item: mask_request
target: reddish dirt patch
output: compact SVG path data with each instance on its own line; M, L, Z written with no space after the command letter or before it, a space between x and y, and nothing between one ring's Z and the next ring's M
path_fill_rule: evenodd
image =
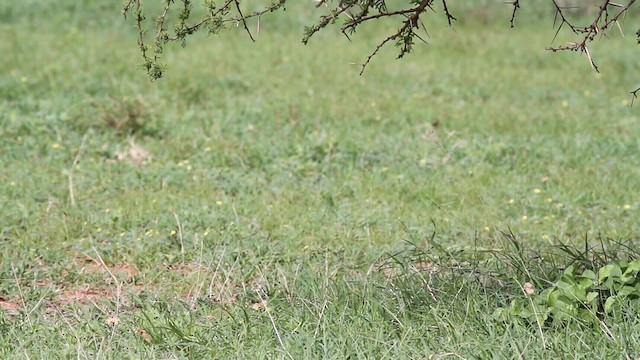
M81 270L90 273L103 273L110 276L109 271L120 280L130 280L139 276L139 272L137 268L132 265L127 263L105 264L103 265L99 259L88 257L84 257L80 258L76 258L75 262Z
M1 297L0 298L0 308L4 311L9 315L18 315L20 310L22 307L17 303L7 298Z
M99 304L105 301L109 301L113 300L114 296L108 289L105 289L93 287L88 287L81 289L65 289L58 292L55 301L56 305L66 306L73 304L87 305L92 304Z
M65 313L70 307L97 307L105 310L114 305L125 310L134 306L128 296L142 291L162 295L175 296L195 302L198 299L207 299L210 303L225 304L239 302L238 296L244 292L267 287L262 282L256 279L238 281L233 272L217 272L206 264L198 262L179 262L162 265L148 278L130 263L103 263L101 259L77 253L71 260L71 266L54 278L36 278L25 285L24 289L47 289L45 297L41 298L42 305L48 309L50 314ZM25 309L16 294L5 294L6 297L0 296L0 310L8 314L18 314ZM264 306L261 301L249 306L261 310ZM87 278L70 275L93 275ZM48 271L40 271L39 275L46 274ZM39 270L47 269L45 264ZM163 276L162 272L169 276Z
M67 280L68 273L63 273L61 279L52 281L37 279L31 284L36 287L48 287L52 290L53 294L47 298L51 306L64 308L73 305L78 305L85 306L92 305L96 306L109 302L117 301L119 305L126 305L127 300L124 294L134 288L139 290L140 286L131 285L140 274L137 268L132 265L127 263L105 264L99 259L80 255L73 258L73 263L78 273L93 274L99 275L104 278L104 282L93 283L89 284L81 284L70 282ZM114 281L114 276L117 281Z
M113 265L113 267L112 272L117 275L124 275L128 277L129 278L131 278L139 276L139 271L133 265L126 263L119 263L121 264L117 264Z

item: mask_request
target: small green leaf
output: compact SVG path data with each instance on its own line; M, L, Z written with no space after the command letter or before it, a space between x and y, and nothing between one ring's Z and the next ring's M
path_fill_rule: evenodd
M572 277L574 275L575 267L574 265L570 265L564 270L563 274Z
M622 276L623 281L628 284L636 283L640 282L640 279L638 279L638 272L640 272L640 261L634 261L630 263L629 263L628 267L625 270Z
M640 260L633 260L635 261L631 261L627 266L625 273L635 273L640 272Z
M598 295L598 293L596 292L589 292L586 296L586 301L584 301L588 304L592 304L595 299L597 299Z
M581 277L589 279L594 280L596 279L596 275L592 270L586 269L581 275Z
M576 278L578 287L582 289L586 289L593 286L593 279L588 278L580 276Z
M616 294L618 296L623 296L625 297L631 295L640 295L640 291L634 287L630 286L624 286L620 288Z
M623 259L619 260L612 262L622 269L624 269L628 267L628 261Z
M606 299L604 306L605 312L608 313L611 311L612 306L614 306L617 301L616 297L614 296L612 296Z
M621 269L617 264L613 263L614 264L608 264L602 267L598 272L598 280L601 282L605 279L615 276L619 276L623 274Z

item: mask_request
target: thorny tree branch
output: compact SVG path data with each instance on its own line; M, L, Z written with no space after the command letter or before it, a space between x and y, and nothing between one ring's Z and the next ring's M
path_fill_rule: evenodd
M638 92L640 92L640 87L631 92L632 96L632 99L631 104L633 105L634 100L638 98ZM640 44L640 31L639 29L636 33L637 39L637 43Z
M271 12L283 7L286 0L278 0L261 10L243 14L240 5L241 0L224 0L220 6L216 5L216 0L205 0L204 5L207 11L207 15L196 21L190 22L192 15L191 11L193 4L193 0L179 0L183 5L178 17L179 22L174 28L171 34L165 25L171 9L177 0L163 0L164 4L163 11L156 20L156 32L154 37L153 56L149 56L149 47L145 41L147 30L143 24L146 18L142 5L142 0L127 0L123 7L123 13L125 17L130 13L135 13L135 21L139 34L138 43L144 62L143 66L152 80L156 80L162 77L164 68L159 61L165 45L170 42L179 41L186 46L186 37L206 27L209 33L218 33L229 24L242 25L251 40L255 40L247 25L247 19L258 18L266 13Z
M554 52L559 51L579 51L587 56L589 63L596 72L600 72L590 53L587 44L595 40L596 36L603 33L610 28L612 24L618 24L618 20L626 13L636 0L631 0L625 5L615 3L610 0L604 0L600 6L593 22L587 26L582 27L574 25L566 16L564 12L566 8L561 7L556 0L552 0L556 10L556 15L554 20L554 24L559 21L556 36L565 25L574 33L582 36L581 42L573 42L563 46L553 47L546 48ZM618 12L611 13L612 8L618 9Z
M511 16L510 23L512 29L515 25L515 19L517 10L520 8L520 4L519 0L514 0L510 2L507 3L513 6L512 14Z
M598 35L603 36L615 23L622 32L618 21L625 16L636 0L629 0L626 5L617 3L610 0L603 0L592 22L586 26L578 26L571 22L565 14L567 8L560 6L557 0L552 0L556 10L554 22L554 27L557 23L557 29L554 40L564 26L570 29L573 33L581 36L581 40L577 42L571 42L564 46L552 47L546 48L554 52L561 51L578 51L585 54L592 68L599 73L599 68L595 63L590 51L589 52L588 44L594 41ZM632 96L631 105L637 97L640 91L640 87L635 90L630 92ZM640 30L636 33L638 45L640 43Z
M247 25L246 19L247 19L242 13L241 9L240 8L239 0L234 0L234 2L236 6L237 11L239 15L240 21L241 21L243 25L245 30L252 41L255 42L255 40L252 35Z
M329 25L337 21L342 14L348 18L341 27L341 32L348 38L363 24L383 18L395 18L399 17L403 19L400 27L382 41L378 45L361 66L360 75L380 49L390 42L395 41L396 45L400 50L398 58L402 58L406 54L412 52L414 42L414 38L427 42L415 31L421 28L426 29L420 18L428 9L436 13L433 7L435 0L415 0L408 2L414 6L397 10L389 10L385 1L375 0L358 1L354 0L339 1L337 6L332 7L328 6L328 0L318 0L316 6L326 6L329 10L329 15L322 16L320 21L313 26L306 28L303 43L307 43L312 36ZM441 0L443 11L449 25L452 26L452 21L458 20L451 13L447 4L447 0Z
M161 78L164 68L159 62L164 47L168 42L179 41L184 45L188 36L204 28L210 33L217 34L231 24L240 25L252 41L255 41L247 23L249 19L258 18L267 13L283 8L287 0L277 0L260 10L249 12L241 10L241 0L204 0L206 15L198 20L193 20L192 12L193 0L160 0L164 5L161 13L156 20L152 48L147 45L147 28L145 24L146 17L142 7L143 0L127 0L122 10L125 17L132 12L139 35L138 43L144 62L144 67L152 80ZM457 19L450 11L449 0L439 0L442 9L440 13L434 7L437 0L407 0L393 2L393 9L388 9L387 0L315 0L317 8L324 8L329 13L321 16L315 24L306 28L302 41L306 44L314 34L339 21L344 21L340 26L341 32L349 39L361 25L377 21L383 18L400 19L400 26L378 44L361 66L360 75L385 44L394 43L400 49L398 59L412 52L415 38L426 42L419 33L428 31L422 20L428 11L445 17L449 26ZM637 0L627 0L625 4L616 3L610 0L601 0L592 22L585 26L577 26L567 15L568 7L560 0L551 0L555 10L554 27L557 27L553 41L564 27L579 36L579 40L565 45L546 48L551 51L573 51L584 53L593 69L599 71L587 46L599 36L603 36L614 24L620 27L619 22L627 13ZM513 7L509 24L514 28L517 13L521 6L521 0L506 0L507 4ZM178 20L172 31L168 30L167 25L176 2L183 4L177 15ZM640 94L640 88L630 92L635 100ZM637 31L637 40L640 45L640 30Z

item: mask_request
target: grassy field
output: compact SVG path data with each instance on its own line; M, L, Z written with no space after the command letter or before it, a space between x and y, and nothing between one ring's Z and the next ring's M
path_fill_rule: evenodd
M470 15L452 30L436 25L430 28L431 42L406 59L395 61L395 49L383 51L360 77L358 65L385 35L384 24L362 31L352 43L329 30L304 47L299 40L309 12L296 6L263 21L258 43L253 44L241 31L194 39L186 49L171 46L164 57L169 69L162 81L150 83L140 65L134 25L121 19L118 1L28 1L0 4L0 224L0 358L14 358L186 358L377 358L636 358L640 356L640 321L636 305L623 307L592 322L571 318L561 323L498 317L496 311L526 298L527 283L545 287L574 259L589 261L606 256L636 259L640 204L640 120L629 93L640 81L636 37L613 33L591 49L602 71L597 75L578 54L553 54L544 50L553 38L552 19L523 11L518 28L508 28L509 8L489 13L481 6L464 10ZM623 25L629 35L635 32L633 17ZM570 253L594 245L589 254Z

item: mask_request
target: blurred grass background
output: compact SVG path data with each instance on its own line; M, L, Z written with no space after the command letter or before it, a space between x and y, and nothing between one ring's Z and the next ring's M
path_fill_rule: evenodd
M553 37L553 10L549 4L524 3L514 29L508 28L511 8L499 1L456 2L451 9L460 19L451 30L436 14L426 17L429 45L417 44L414 55L396 62L394 48L383 49L361 77L358 66L395 25L387 20L362 30L350 43L335 28L315 36L307 47L300 43L303 27L313 22L316 12L308 3L292 3L285 12L262 17L258 42L253 44L239 28L217 36L195 36L185 48L170 45L164 57L168 69L164 79L150 84L140 65L134 23L122 19L118 3L103 1L27 1L0 4L0 70L0 180L4 185L0 191L2 297L32 307L60 296L60 289L97 285L97 280L76 267L76 260L100 254L107 264L127 263L139 269L139 284L168 284L154 296L178 296L180 277L170 281L165 268L175 263L224 264L242 289L260 268L275 288L280 277L299 279L315 294L327 268L348 278L368 270L381 256L406 249L408 245L429 246L433 233L446 249L500 249L506 246L498 230L512 229L527 246L541 250L557 241L576 243L604 238L635 239L639 229L638 107L630 107L630 92L639 83L634 13L622 25L627 38L614 31L592 45L592 53L602 72L594 73L584 55L546 52ZM10 326L9 340L28 330ZM561 33L557 42L573 40L570 34ZM47 291L33 284L46 278ZM66 343L50 334L52 343Z

